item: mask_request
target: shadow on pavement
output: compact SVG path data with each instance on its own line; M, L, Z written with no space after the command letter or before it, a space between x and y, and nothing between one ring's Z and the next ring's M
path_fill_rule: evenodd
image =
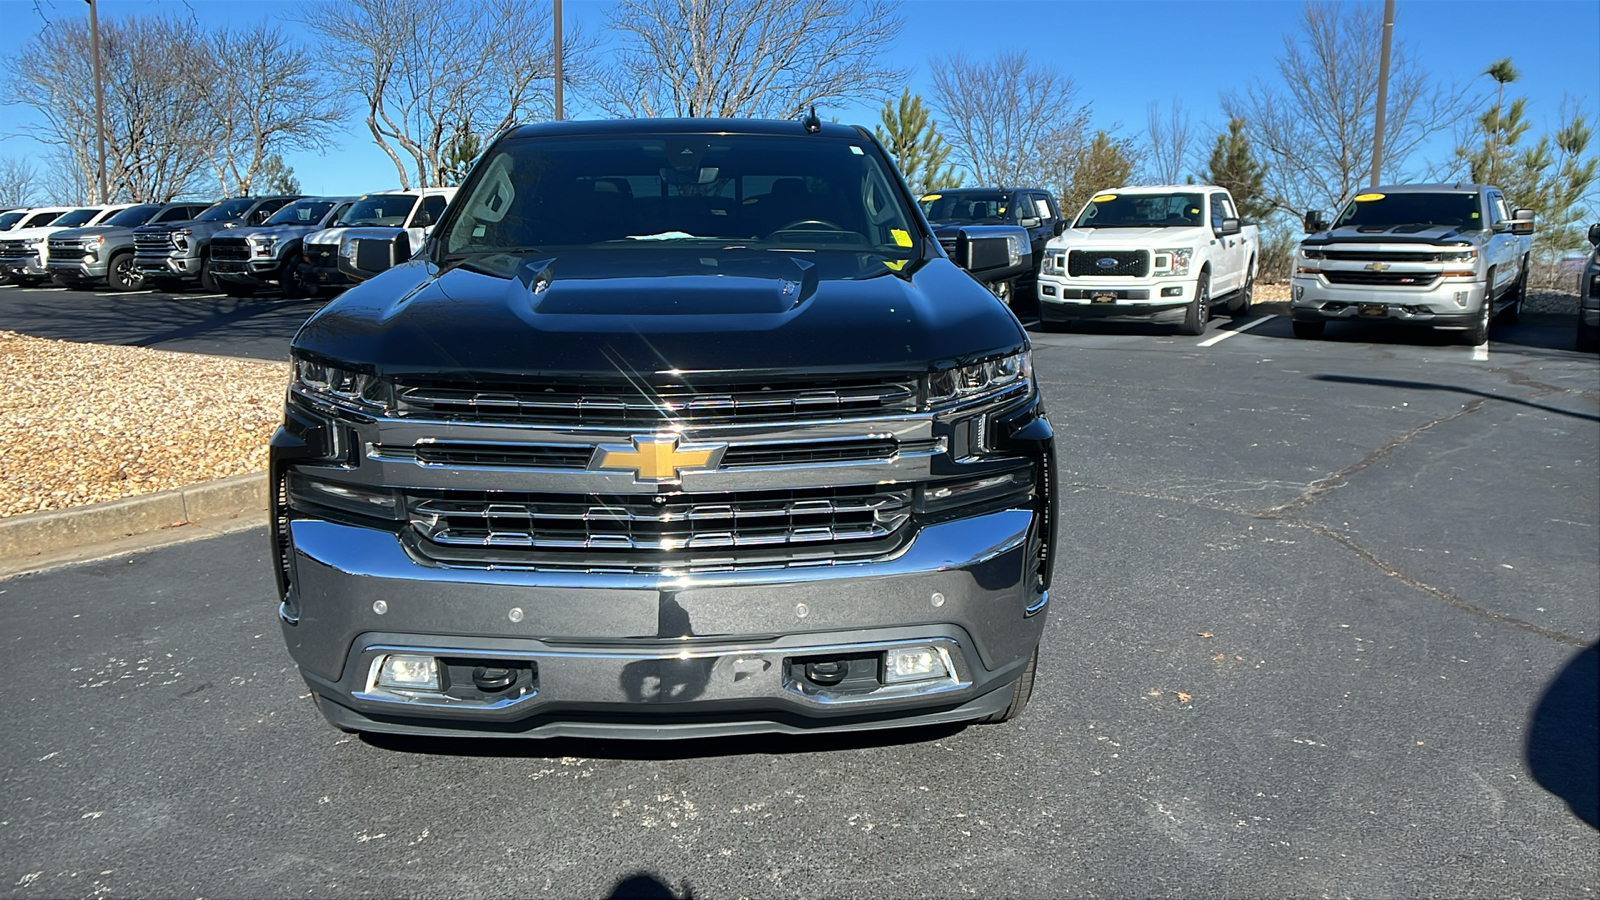
M1312 380L1346 384L1357 384L1428 391L1427 390L1459 393L1527 407L1587 421L1600 422L1600 416L1576 412L1503 395L1452 385L1391 379L1371 378L1327 374L1312 376Z
M1600 831L1600 687L1600 644L1595 644L1573 657L1548 686L1531 716L1526 749L1526 763L1535 780L1548 791L1564 800L1575 815L1592 827Z
M686 884L681 895L652 874L641 871L628 875L615 885L605 900L693 900L693 891Z

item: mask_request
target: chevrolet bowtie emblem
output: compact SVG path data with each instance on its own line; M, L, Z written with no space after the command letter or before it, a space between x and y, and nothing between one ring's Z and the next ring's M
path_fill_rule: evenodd
M1375 272L1382 272L1392 267L1384 262L1373 262L1364 267L1366 269Z
M679 436L671 434L633 435L630 445L599 445L589 464L590 470L613 471L634 471L636 481L646 483L674 483L679 481L684 471L707 471L716 469L727 447L723 444L679 444Z

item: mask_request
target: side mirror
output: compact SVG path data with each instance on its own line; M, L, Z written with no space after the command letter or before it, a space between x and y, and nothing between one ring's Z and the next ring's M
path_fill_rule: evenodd
M426 211L422 211L417 214L413 223L413 227L424 228L431 226L433 223L433 217Z
M1026 217L1019 220L1019 226L1026 229L1032 229L1040 226L1042 220L1037 217Z
M988 283L1005 280L1032 269L1032 252L1030 239L1026 231L1017 226L968 226L959 230L952 260L979 282Z
M1534 231L1534 222L1535 214L1532 209L1521 208L1513 210L1513 216L1509 223L1511 233L1515 235L1531 235Z
M1303 220L1304 229L1307 234L1316 233L1327 230L1329 226L1326 217L1326 213L1320 210L1308 210L1305 214Z
M1053 229L1054 234L1058 236L1066 230L1067 224L1064 219L1058 219L1055 223Z
M409 240L403 230L394 235L385 237L359 237L351 239L348 255L341 254L338 261L339 270L358 282L367 280L409 259L410 255Z
M1241 230L1240 219L1230 217L1222 220L1217 230L1219 235L1226 236L1239 234Z
M1595 223L1590 226L1587 236L1589 241L1592 245L1600 246L1600 223Z

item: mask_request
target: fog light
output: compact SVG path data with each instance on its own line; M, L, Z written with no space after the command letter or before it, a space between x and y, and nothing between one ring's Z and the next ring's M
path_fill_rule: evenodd
M424 690L436 691L440 689L439 673L436 659L430 656L402 655L385 656L381 663L376 683L382 687L397 689Z
M884 683L893 683L924 680L947 677L949 670L942 654L935 647L920 646L894 649L885 652Z
M1459 307L1464 308L1466 307L1470 293L1466 291L1459 291L1454 293L1454 301Z
M1183 290L1182 286L1178 286L1174 287L1163 287L1161 295L1163 297L1177 297L1182 295Z

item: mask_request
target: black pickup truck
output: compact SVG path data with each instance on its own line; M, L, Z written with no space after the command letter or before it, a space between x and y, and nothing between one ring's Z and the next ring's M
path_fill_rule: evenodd
M989 282L996 294L1020 313L1037 311L1036 285L1047 242L1065 229L1065 223L1056 200L1050 192L1043 188L963 188L947 189L924 195L919 202L937 237L949 252L954 252L958 235L970 227L980 225L1012 225L1027 232L1026 264L1012 277Z
M341 730L439 735L682 738L760 732L805 733L1014 718L1029 700L1048 599L1056 517L1052 433L1032 370L1028 334L996 297L947 258L884 151L866 129L809 122L710 119L566 122L514 128L489 146L417 256L400 260L364 246L357 261L378 273L311 317L296 336L285 421L271 441L272 538L283 635L319 709ZM1004 268L1010 231L960 234L965 258Z

